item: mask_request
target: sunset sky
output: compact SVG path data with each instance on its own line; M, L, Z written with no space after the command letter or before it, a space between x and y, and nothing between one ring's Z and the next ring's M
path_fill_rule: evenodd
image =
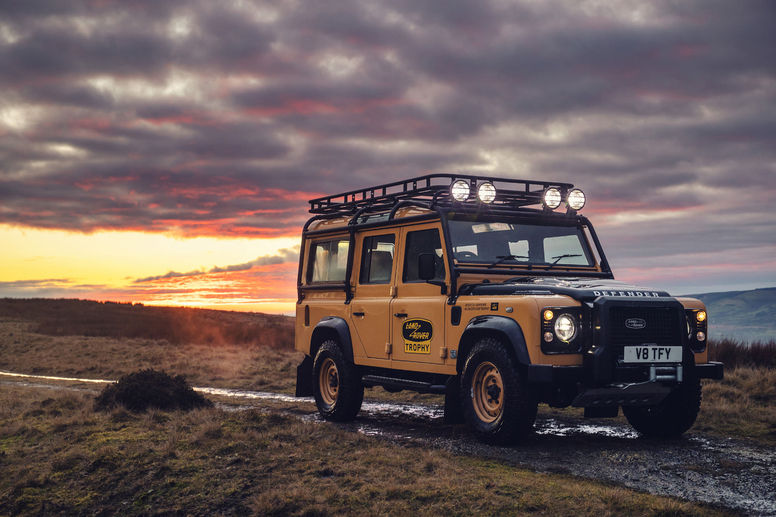
M776 1L522 1L341 1L309 2L77 0L59 1L3 0L0 11L0 297L67 297L292 313L299 235L312 197L433 172L452 172L571 182L588 193L585 215L593 219L617 278L682 294L776 286Z

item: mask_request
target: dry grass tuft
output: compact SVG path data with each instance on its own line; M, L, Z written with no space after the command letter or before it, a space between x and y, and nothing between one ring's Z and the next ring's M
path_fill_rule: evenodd
M755 342L749 343L728 339L709 341L709 359L724 363L727 369L734 369L740 367L744 367L765 368L772 369L776 368L776 341L772 340L767 342Z

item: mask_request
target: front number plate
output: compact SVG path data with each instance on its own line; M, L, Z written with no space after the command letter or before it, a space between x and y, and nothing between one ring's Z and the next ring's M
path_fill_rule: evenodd
M678 346L660 346L651 345L647 346L628 346L624 347L624 362L629 363L678 363L682 362L682 347Z

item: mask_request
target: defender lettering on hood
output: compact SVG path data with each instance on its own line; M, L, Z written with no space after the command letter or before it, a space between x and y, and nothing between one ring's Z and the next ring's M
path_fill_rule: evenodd
M594 280L574 278L550 278L525 277L508 280L500 284L470 284L462 287L459 295L520 295L559 294L568 296L581 301L592 301L600 297L657 298L671 298L670 294L666 292L632 285L622 282L611 280Z

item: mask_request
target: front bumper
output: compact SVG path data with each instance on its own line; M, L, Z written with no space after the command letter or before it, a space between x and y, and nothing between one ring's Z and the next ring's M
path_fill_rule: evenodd
M574 393L573 397L568 398L573 406L580 407L647 406L659 404L673 389L675 385L690 377L722 380L724 373L723 363L710 362L687 367L676 365L673 376L663 376L660 368L653 365L633 366L616 366L607 377L611 380L605 384L590 382L590 372L582 366L529 365L527 369L527 382L539 388L550 389L565 388L567 393Z
M589 375L585 373L585 368L580 366L527 365L527 383L532 384L557 385L572 384L584 381ZM724 365L720 362L699 363L692 367L695 377L702 379L706 378L720 380L724 378ZM639 376L645 375L648 370L648 366L619 366L614 368L614 377L623 382L638 380Z

